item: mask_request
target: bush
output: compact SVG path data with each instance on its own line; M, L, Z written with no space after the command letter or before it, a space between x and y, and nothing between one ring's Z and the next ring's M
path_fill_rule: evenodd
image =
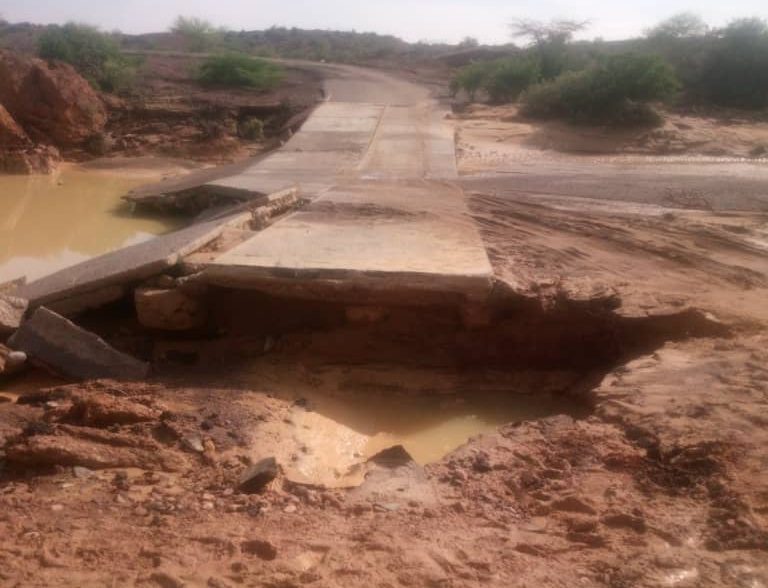
M49 27L40 37L38 43L38 53L41 58L60 60L70 64L94 86L104 91L113 92L127 89L132 83L136 72L135 64L121 55L118 44L109 36L90 26L71 23L60 26Z
M760 19L746 19L736 21L718 33L713 46L704 61L699 79L694 84L694 93L705 100L719 105L746 108L763 108L768 106L768 25Z
M255 117L251 117L241 121L238 125L238 135L245 140L254 141L262 141L264 138L264 125L263 121Z
M497 103L514 102L529 87L539 81L541 75L538 63L531 59L508 59L495 62L484 83L484 89L488 94L490 101Z
M607 58L600 63L579 72L568 72L551 81L532 87L523 97L523 112L531 116L542 117L563 117L576 122L602 122L614 124L646 124L658 121L658 117L650 107L648 103L668 99L678 88L678 83L669 65L659 57L647 55L624 54Z
M200 18L192 17L178 16L174 22L170 30L184 38L188 50L192 52L203 52L211 49L216 46L220 39L220 31L210 22Z
M488 77L493 66L491 62L483 62L479 63L473 63L462 68L459 71L451 82L451 92L454 97L462 90L466 92L471 102L476 100L477 92L482 89Z
M278 84L282 76L282 70L277 66L264 60L241 54L226 54L208 58L200 67L197 76L199 82L205 86L220 87L244 87L263 90L269 89Z
M456 96L460 90L466 91L470 100L475 101L478 91L482 90L487 94L490 101L497 103L512 102L516 100L524 90L539 80L540 72L537 62L529 58L511 58L471 64L461 69L455 77L451 85L452 94Z

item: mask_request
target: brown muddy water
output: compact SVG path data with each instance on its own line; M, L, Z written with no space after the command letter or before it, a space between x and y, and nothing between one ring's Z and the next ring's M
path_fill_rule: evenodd
M146 174L133 174L125 172L88 171L72 168L50 176L0 176L0 283L23 276L32 280L104 253L146 240L179 227L182 221L176 218L149 218L132 215L130 206L120 200L127 191L151 180Z

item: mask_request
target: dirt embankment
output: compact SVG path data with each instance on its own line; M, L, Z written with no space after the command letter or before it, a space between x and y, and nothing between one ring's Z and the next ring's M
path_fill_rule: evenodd
M195 71L201 58L190 55L141 55L137 79L130 91L121 96L98 93L68 64L50 63L4 49L0 54L0 171L15 173L46 173L52 171L61 159L84 161L100 157L165 156L217 163L240 160L265 150L291 133L322 96L322 81L317 74L287 67L282 83L274 90L266 92L243 89L204 89L195 80Z
M25 57L3 49L0 53L0 172L23 173L50 172L60 159L60 150L78 149L95 136L103 131L107 118L106 110L101 99L85 80L70 66L62 63L50 64L38 59Z
M306 115L322 97L322 80L320 75L301 69L286 68L280 85L273 90L265 92L246 89L206 89L195 81L195 71L203 58L188 54L149 54L137 55L142 60L134 90L124 98L108 97L107 102L110 116L100 148L107 154L117 153L129 156L155 154L221 163L233 161L258 153L287 136L300 125ZM263 131L253 128L254 120Z

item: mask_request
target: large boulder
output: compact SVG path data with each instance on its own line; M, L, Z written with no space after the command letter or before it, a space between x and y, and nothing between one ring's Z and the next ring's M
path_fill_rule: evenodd
M64 148L78 147L94 135L102 132L107 120L106 108L99 96L85 79L70 65L58 62L49 63L40 59L22 56L6 50L0 50L0 102L31 139L37 142L52 144Z

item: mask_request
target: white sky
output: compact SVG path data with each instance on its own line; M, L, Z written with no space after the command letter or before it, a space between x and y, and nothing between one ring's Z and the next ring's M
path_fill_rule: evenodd
M589 19L593 25L583 36L589 38L600 36L608 40L635 36L661 19L681 11L694 11L712 25L721 25L736 17L757 16L768 18L768 2L764 0L636 0L625 2L616 0L260 0L0 0L0 15L11 22L60 23L72 20L96 25L109 30L118 29L128 33L158 32L167 29L178 14L205 18L218 25L237 30L263 29L273 25L293 27L375 32L396 35L410 41L434 41L457 42L465 36L475 36L485 43L502 43L509 40L507 23L517 18L548 19L558 17Z

